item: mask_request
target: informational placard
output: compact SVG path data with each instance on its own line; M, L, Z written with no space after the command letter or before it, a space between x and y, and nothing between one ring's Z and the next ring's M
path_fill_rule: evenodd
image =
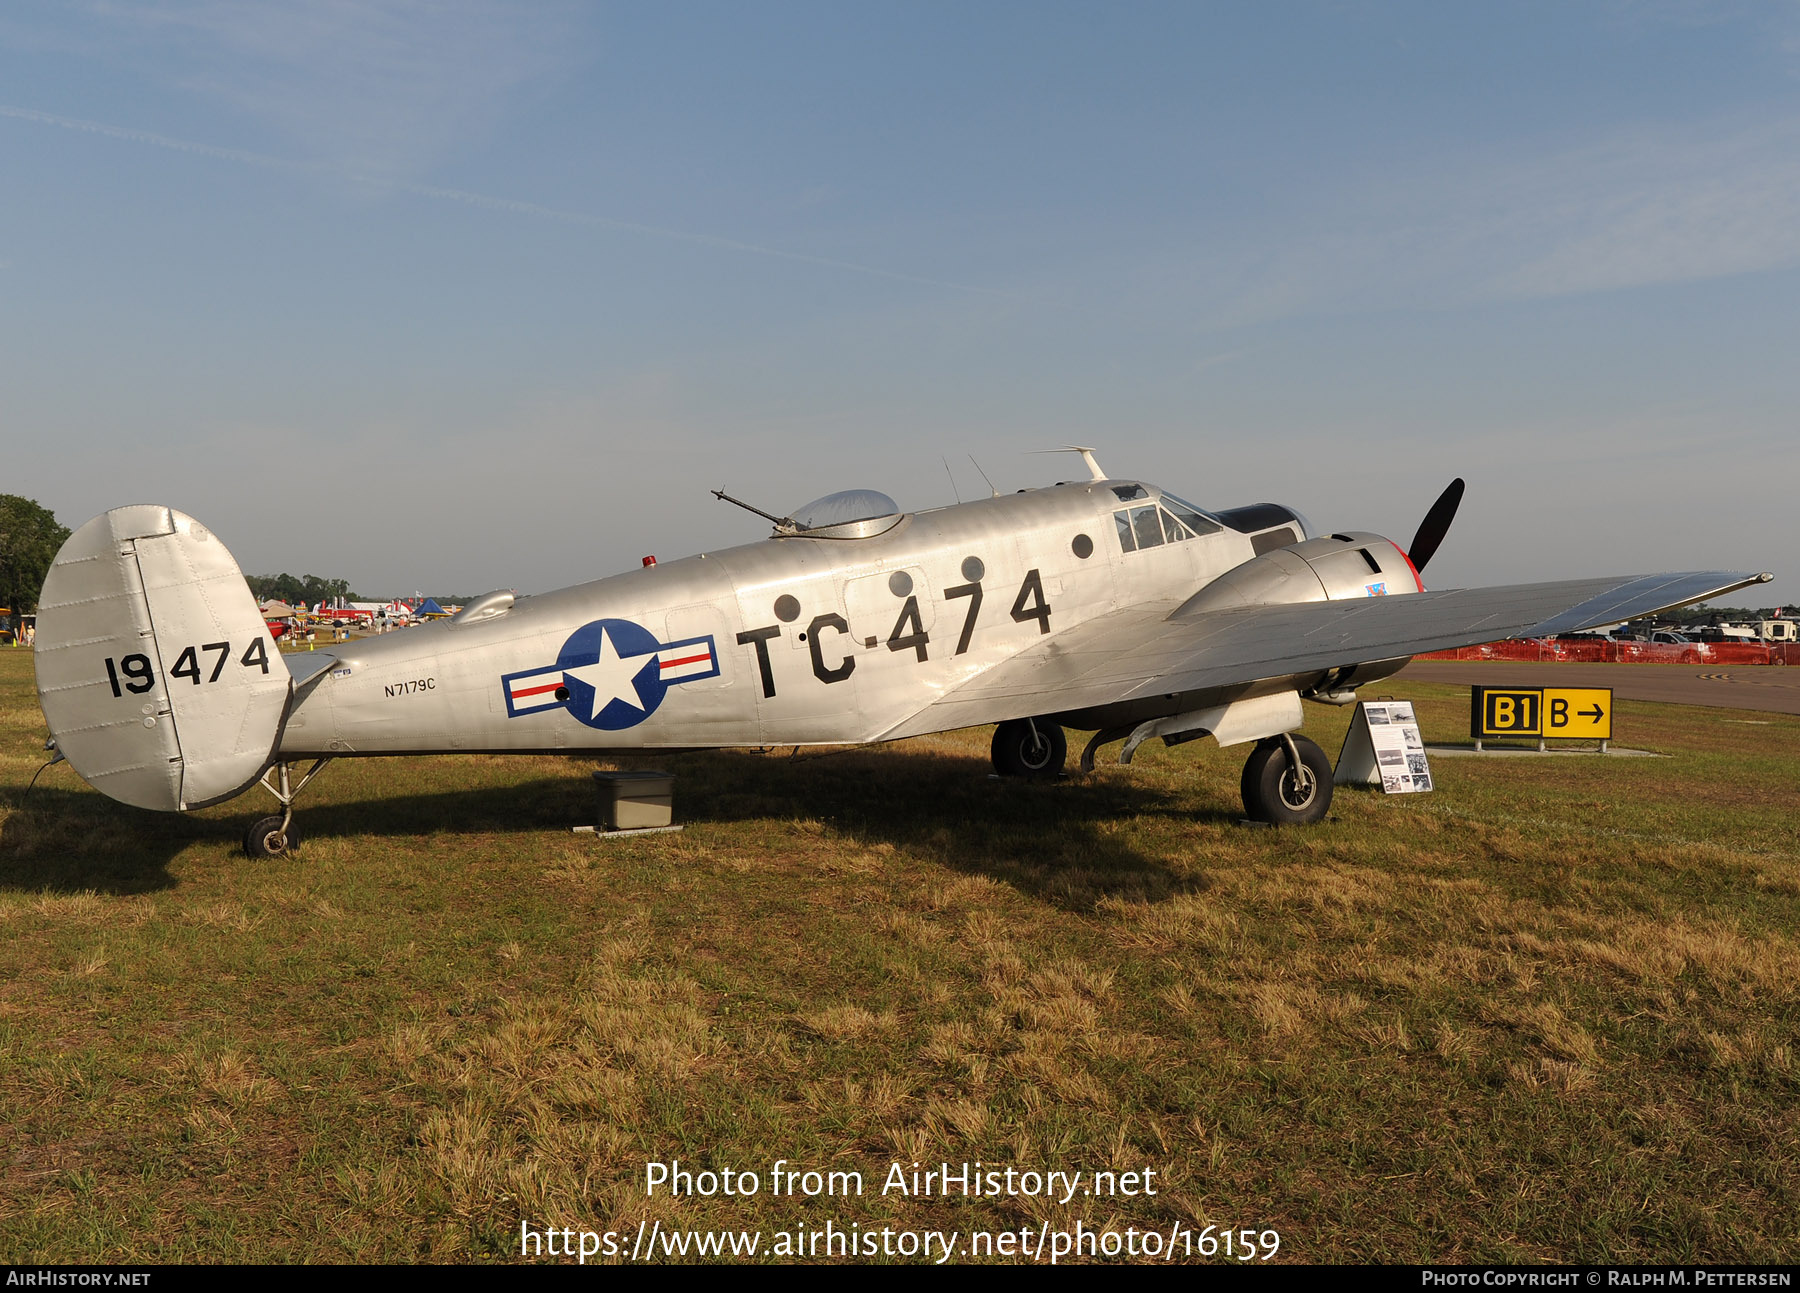
M1426 792L1433 788L1427 756L1411 701L1359 701L1338 762L1334 783L1379 785L1386 794Z

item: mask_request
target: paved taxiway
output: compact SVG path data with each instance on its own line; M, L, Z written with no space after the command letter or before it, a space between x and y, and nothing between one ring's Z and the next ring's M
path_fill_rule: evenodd
M1537 687L1610 687L1616 698L1795 714L1800 714L1800 668L1784 666L1743 666L1414 660L1396 678L1437 683Z

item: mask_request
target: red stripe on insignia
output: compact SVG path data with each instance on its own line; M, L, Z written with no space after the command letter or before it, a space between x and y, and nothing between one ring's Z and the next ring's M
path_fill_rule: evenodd
M554 683L526 689L515 689L512 693L513 699L518 699L548 692L552 692L562 685L560 681Z
M710 661L711 653L703 653L698 655L691 656L669 661L663 661L660 666L663 670L697 662Z

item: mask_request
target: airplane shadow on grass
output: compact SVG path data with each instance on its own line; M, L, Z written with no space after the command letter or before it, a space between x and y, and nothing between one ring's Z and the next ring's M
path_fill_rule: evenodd
M817 821L850 849L886 844L967 874L983 874L1058 906L1085 907L1107 895L1152 900L1205 887L1204 879L1140 848L1133 832L1110 830L1113 822L1134 818L1220 824L1238 820L1236 804L1189 810L1157 787L1122 779L1074 776L1046 783L992 778L986 759L961 754L895 749L863 749L791 759L731 750L606 762L666 769L675 776L676 820L689 826L768 821L785 831L795 821ZM149 812L120 805L89 789L39 786L29 799L14 791L0 792L0 805L12 810L0 826L0 890L134 894L173 887L169 863L196 842L234 843L253 820L276 809L258 790L203 817ZM504 759L494 760L494 784L453 789L333 801L329 769L295 807L303 839L560 832L596 819L595 759L572 756L567 776L507 782Z
M171 888L176 882L167 869L170 862L190 845L219 836L223 823L184 815L155 813L124 806L83 785L67 769L58 769L73 786L37 785L29 795L10 787L0 794L0 807L8 810L0 826L0 890L63 893L89 891L117 895L133 895Z

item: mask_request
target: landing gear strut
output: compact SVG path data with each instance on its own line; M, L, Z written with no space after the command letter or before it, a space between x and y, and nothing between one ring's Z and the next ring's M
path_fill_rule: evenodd
M1064 732L1058 725L1039 719L1028 718L1003 721L996 729L991 748L993 766L1001 776L1053 778L1061 774L1066 758L1067 747Z
M242 844L246 855L254 859L265 859L287 855L299 848L300 834L292 819L292 806L300 791L331 761L331 757L320 757L297 783L291 783L292 764L284 762L276 764L271 770L277 774L277 785L270 785L266 770L259 783L273 795L283 808L282 814L260 818L249 828Z
M1260 740L1244 766L1241 787L1246 813L1251 819L1278 825L1308 824L1323 820L1329 808L1333 791L1333 769L1328 755L1315 743L1304 737L1288 733Z

